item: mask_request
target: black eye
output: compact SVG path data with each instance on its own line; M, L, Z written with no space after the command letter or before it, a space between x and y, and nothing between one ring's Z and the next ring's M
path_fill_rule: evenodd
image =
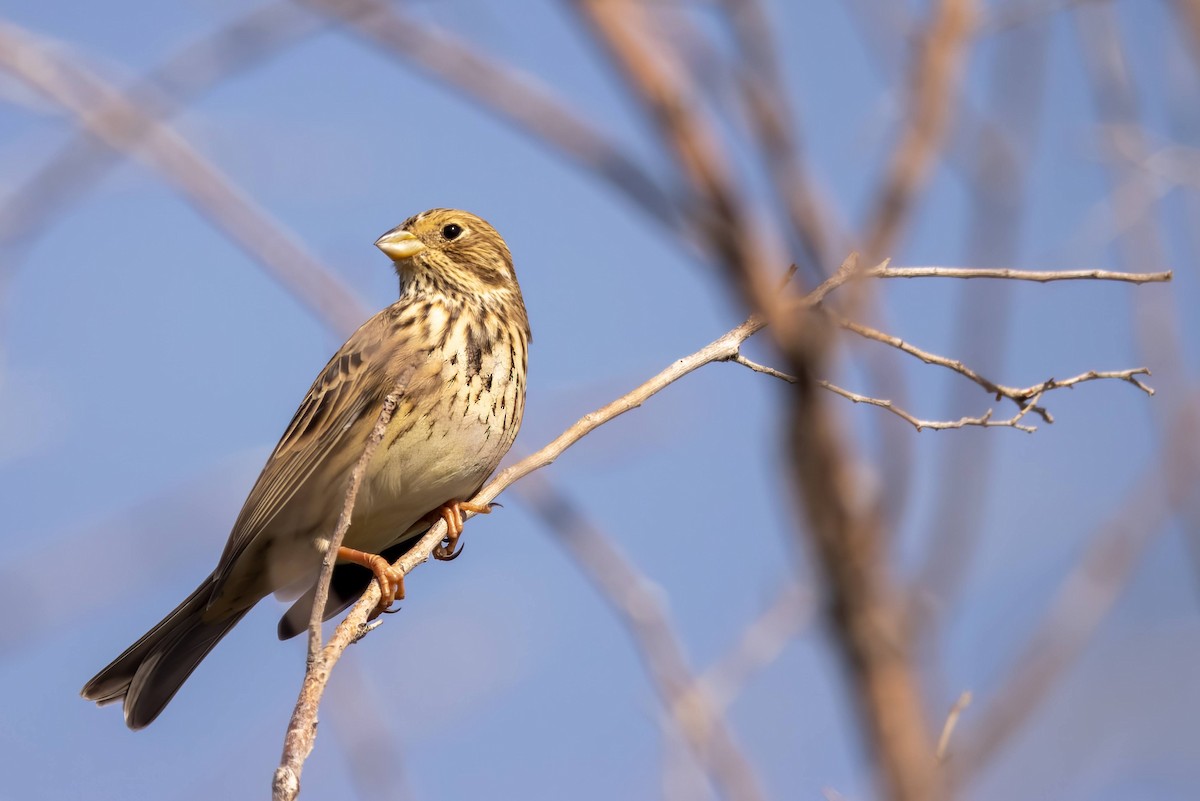
M443 237L447 240L453 240L459 237L463 232L463 227L456 223L451 223L444 226L442 230Z

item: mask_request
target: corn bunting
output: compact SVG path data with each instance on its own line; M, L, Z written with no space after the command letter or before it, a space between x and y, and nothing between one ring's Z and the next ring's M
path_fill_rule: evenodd
M440 559L454 559L464 511L488 511L463 502L479 489L512 444L523 417L529 325L509 250L500 235L484 220L460 210L434 209L410 218L374 243L393 261L400 280L400 299L364 323L339 350L314 382L244 503L217 567L186 600L84 686L82 697L102 704L123 699L126 725L137 730L153 721L208 652L259 600L272 593L302 595L280 621L279 636L286 639L303 629L311 614L315 578L344 502L349 473L362 453L386 395L397 391L397 406L384 436L369 463L338 558L326 611L327 619L355 601L375 577L384 594L379 611L404 594L402 578L388 566L415 542L440 514L449 524L449 536L434 553Z

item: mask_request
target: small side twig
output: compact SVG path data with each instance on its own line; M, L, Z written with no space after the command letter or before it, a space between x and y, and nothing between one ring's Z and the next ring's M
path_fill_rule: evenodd
M954 421L941 421L920 419L896 405L893 401L864 395L847 390L824 380L817 382L824 388L855 403L864 403L884 409L912 425L917 431L930 430L948 430L969 427L1009 427L1029 433L1033 433L1037 429L1032 426L1024 425L1019 422L1029 410L1028 406L1008 420L993 420L994 410L988 409L984 414L977 416L966 416Z
M1035 402L1043 393L1094 380L1120 380L1128 382L1150 395L1154 394L1153 389L1135 377L1139 375L1150 375L1148 368L1135 368L1117 371L1089 371L1067 379L1051 379L1023 388L1013 387L999 384L983 376L961 362L922 349L897 337L831 313L830 317L840 327L864 338L874 340L907 353L928 364L934 364L951 370L965 377L997 397L1010 399L1024 411L1028 406L1047 423L1054 423L1053 415Z
M894 267L884 264L863 272L864 277L881 278L924 278L928 277L968 279L988 278L993 279L1028 281L1042 283L1070 280L1103 280L1139 284L1171 281L1174 274L1170 271L1164 271L1148 273L1133 273L1095 269L1042 271L1038 270L1021 270L1006 268L969 268L934 266Z
M1008 419L994 419L994 410L990 409L980 416L966 416L954 421L925 420L918 418L897 405L893 401L852 392L823 379L816 381L821 387L855 403L863 403L881 408L905 420L917 430L949 430L970 427L1007 427L1033 434L1038 428L1021 422L1032 411L1037 411L1053 421L1048 412L1037 405L1043 394L1053 389L1068 388L1085 381L1104 379L1116 379L1131 382L1151 396L1155 390L1137 379L1137 375L1150 374L1146 367L1122 371L1092 371L1061 381L1052 379L1027 388L1013 390L1020 406L1020 410ZM771 376L790 383L796 383L795 377L749 359L739 352L729 360L759 373Z

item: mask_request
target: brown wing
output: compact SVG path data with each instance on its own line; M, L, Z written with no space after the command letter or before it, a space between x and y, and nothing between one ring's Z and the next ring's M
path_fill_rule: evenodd
M385 312L381 312L359 328L332 358L313 384L266 464L240 512L215 573L218 589L241 554L260 536L314 474L319 473L328 480L344 474L358 457L360 449L339 447L343 443L366 443L384 399L396 384L384 374L390 360L384 348L403 347L402 343L387 342L388 327Z

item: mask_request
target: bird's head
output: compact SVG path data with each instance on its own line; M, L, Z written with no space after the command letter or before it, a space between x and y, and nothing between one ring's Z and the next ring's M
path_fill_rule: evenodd
M491 225L479 217L464 211L448 209L433 209L412 217L379 238L374 244L392 259L404 288L437 292L448 295L482 296L492 293L519 292L511 254L505 242Z

